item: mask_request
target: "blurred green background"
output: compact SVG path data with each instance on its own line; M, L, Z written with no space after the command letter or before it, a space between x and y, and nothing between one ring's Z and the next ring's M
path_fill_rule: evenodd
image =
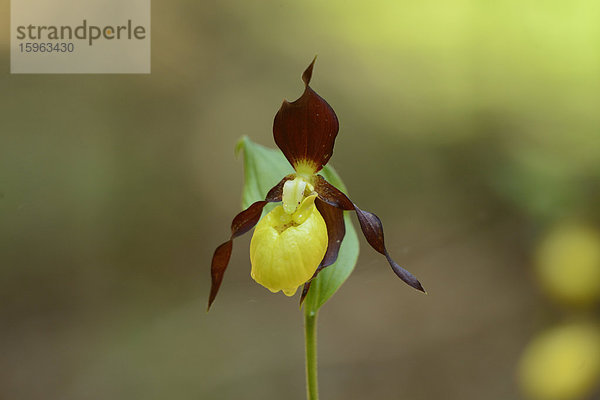
M586 301L565 304L537 282L536 252L550 232L572 223L588 231L592 278L600 280L596 258L600 207L600 4L597 0L555 1L443 1L319 2L173 1L152 3L152 73L148 75L9 75L9 29L0 31L0 355L0 397L4 399L304 399L302 317L295 299L274 295L251 280L248 250L250 234L236 240L230 267L212 312L204 313L209 287L209 264L214 248L228 237L230 220L240 209L242 162L234 157L234 145L242 134L272 147L272 120L283 99L295 100L302 92L301 74L316 53L318 57L311 86L335 108L341 125L332 162L358 205L379 215L385 224L388 248L396 260L420 278L430 294L422 295L403 284L362 238L360 260L351 278L321 311L319 330L321 395L323 399L519 399L534 395L520 389L519 365L522 354L538 333L570 321L596 323L598 287L593 285ZM573 245L558 267L559 281L570 276ZM0 15L8 27L9 1L0 0ZM592 399L594 387L589 385L572 399Z

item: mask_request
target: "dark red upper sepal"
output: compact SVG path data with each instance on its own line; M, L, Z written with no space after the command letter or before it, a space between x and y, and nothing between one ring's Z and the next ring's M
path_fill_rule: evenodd
M306 165L315 172L320 170L326 165L332 154L335 140L339 128L339 124L336 114L329 104L316 93L309 85L316 57L301 76L306 86L304 92L300 98L291 103L285 100L275 117L273 128L274 139L277 145L295 169L300 165Z

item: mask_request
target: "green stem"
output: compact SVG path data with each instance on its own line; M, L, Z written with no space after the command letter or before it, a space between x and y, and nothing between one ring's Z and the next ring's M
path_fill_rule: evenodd
M317 341L316 337L317 315L317 311L305 311L305 339L306 361L306 376L307 396L307 400L318 400L318 384L317 361Z

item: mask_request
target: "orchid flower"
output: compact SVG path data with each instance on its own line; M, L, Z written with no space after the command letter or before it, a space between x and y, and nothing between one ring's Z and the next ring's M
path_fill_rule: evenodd
M247 232L256 226L250 245L251 275L253 279L273 292L281 291L288 296L294 295L298 288L303 285L300 303L306 297L312 281L322 270L336 261L345 232L344 211L354 211L366 240L376 251L385 256L394 273L403 281L417 290L425 291L419 281L409 272L394 261L385 246L383 228L380 219L374 214L359 208L340 190L328 182L319 172L327 164L333 153L334 144L339 128L337 116L331 106L309 86L316 57L301 76L305 86L302 96L292 103L285 100L275 116L273 127L274 141L296 172L286 176L268 192L264 200L255 202L232 219L230 239L215 249L211 265L212 284L208 304L209 309L218 292L232 252L233 239ZM268 203L282 203L261 219L263 209Z

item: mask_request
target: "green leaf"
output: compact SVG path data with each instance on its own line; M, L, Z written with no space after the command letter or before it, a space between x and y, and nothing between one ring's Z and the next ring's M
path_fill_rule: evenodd
M259 144L252 142L247 136L243 136L238 142L236 146L236 155L242 150L244 158L244 186L242 196L242 208L244 209L248 207L253 203L264 199L268 191L280 181L285 176L294 172L293 168L286 159L281 152L267 148Z
M244 135L236 145L236 154L243 151L244 161L244 175L245 179L242 197L242 207L246 208L256 201L263 200L269 190L285 176L293 172L293 169L284 156L280 151L267 148L252 141ZM312 283L304 304L306 313L310 314L314 313L334 294L348 277L356 265L359 249L358 237L349 216L349 212L345 211L344 218L346 229L346 234L341 246L336 262L322 270ZM326 165L320 173L326 180L345 193L346 188L339 176L331 166ZM267 207L264 212L268 212Z

